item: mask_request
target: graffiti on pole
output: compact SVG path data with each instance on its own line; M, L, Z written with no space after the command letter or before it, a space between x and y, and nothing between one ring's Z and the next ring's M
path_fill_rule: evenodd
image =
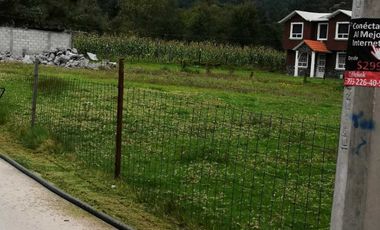
M364 116L364 112L362 111L358 112L360 113L356 113L352 114L351 118L352 120L352 124L355 129L359 129L363 131L368 132L373 131L375 128L375 122L371 119L366 119ZM353 153L356 153L354 154L359 155L361 151L368 143L365 132L360 138L360 140L356 147L354 148Z

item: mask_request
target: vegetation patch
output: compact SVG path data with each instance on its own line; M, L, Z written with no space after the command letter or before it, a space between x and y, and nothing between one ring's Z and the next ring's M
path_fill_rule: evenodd
M157 213L152 215L152 210L145 207L140 203L135 191L125 184L119 181L113 180L112 176L106 175L96 170L92 170L80 164L82 163L67 155L53 154L42 147L34 150L25 147L19 142L17 137L7 131L2 127L0 127L0 152L9 156L25 167L37 173L66 192L87 203L99 210L114 217L138 230L151 229L163 230L164 229L178 229L178 225L183 229L188 229L184 224L164 215Z
M231 71L233 67L256 67L264 70L277 71L284 71L285 53L276 50L272 48L260 46L245 46L243 47L236 45L219 44L211 42L192 42L188 43L180 41L162 41L158 42L152 39L129 36L114 36L106 35L100 36L84 34L76 34L74 44L82 53L91 52L96 52L100 57L113 58L124 57L129 61L148 62L166 64L181 64L183 71L189 72L191 70L187 67L196 65L205 66L209 72L211 67L228 66Z
M3 125L8 121L9 117L10 109L8 104L2 101L0 101L0 125Z
M45 76L41 76L38 82L38 92L43 94L52 95L50 96L62 94L68 87L68 82L61 78L52 78Z
M42 127L38 126L31 128L26 128L21 131L21 141L24 146L31 149L36 149L41 146L44 142L48 140L49 136L49 134L48 130Z
M200 68L200 74L182 73L179 66L168 65L164 71L161 64L126 64L126 76L124 102L122 181L136 192L137 199L163 216L174 215L178 221L194 228L214 229L225 226L229 228L250 228L254 226L264 229L282 228L289 226L296 228L325 228L329 223L336 157L337 130L339 118L341 93L336 87L342 83L338 80L328 80L310 79L309 83L304 85L301 79L267 72L255 71L254 79L250 78L252 69L235 69L232 76L228 68L215 68L212 74L208 74L206 69ZM43 71L52 78L61 78L68 82L68 88L57 95L39 94L37 110L38 125L48 128L49 133L58 140L62 147L55 155L75 162L82 168L111 176L114 170L114 141L117 87L116 82L117 73L112 71L60 70L43 67ZM10 89L11 103L22 109L15 111L16 121L29 121L30 86L26 80L14 77L30 70L28 66L1 65L9 74L0 76ZM51 144L45 141L36 151L50 152Z

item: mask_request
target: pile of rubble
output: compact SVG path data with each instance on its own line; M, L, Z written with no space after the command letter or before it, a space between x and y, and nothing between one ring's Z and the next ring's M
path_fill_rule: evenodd
M10 52L2 53L0 51L0 62L11 61L9 62L16 61L21 61L22 59L22 57L12 55Z
M84 55L78 53L77 49L73 48L64 49L62 48L57 48L49 51L45 51L41 54L33 55L15 56L10 53L0 54L0 61L7 61L5 62L14 61L19 61L27 64L31 64L37 61L42 64L47 65L52 65L59 66L67 68L84 68L97 69L101 68L108 69L116 67L116 63L107 61L96 62L99 61L95 54L87 53L87 57Z

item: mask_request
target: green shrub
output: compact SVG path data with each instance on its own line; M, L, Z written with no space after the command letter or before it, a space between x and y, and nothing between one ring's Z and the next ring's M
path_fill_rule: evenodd
M24 146L31 149L36 149L49 138L49 133L46 129L42 127L36 126L37 127L25 129L21 133L21 141Z
M9 108L6 103L0 103L0 125L4 125L7 122L9 113Z
M41 94L50 96L53 95L58 95L64 92L68 88L68 84L64 79L58 78L52 78L43 76L43 77L40 78L38 84L38 90ZM33 83L31 86L33 87Z

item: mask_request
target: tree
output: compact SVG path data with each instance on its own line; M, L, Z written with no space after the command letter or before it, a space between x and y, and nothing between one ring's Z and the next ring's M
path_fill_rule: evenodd
M116 32L131 33L131 32L141 36L161 37L162 38L170 37L176 34L180 27L180 22L176 5L174 0L122 0L120 11L118 15L112 23L112 27Z
M0 0L0 23L4 25L23 26L33 26L39 22L45 13L42 4L42 0L27 0L23 1L17 0Z
M86 31L94 31L100 33L124 33L156 38L173 39L184 39L194 41L208 40L237 43L242 45L255 44L267 45L277 48L281 48L281 25L276 24L279 20L294 10L304 10L318 12L331 12L337 9L350 9L352 5L352 0L218 0L0 0L0 25L60 30L66 29Z
M258 28L257 11L255 6L251 3L247 2L242 4L231 7L230 21L227 29L229 32L228 37L229 41L243 45L252 44L258 39L259 34Z
M222 7L209 1L206 1L198 3L191 8L187 10L182 13L182 21L185 26L184 37L187 40L199 41L204 40L225 40L226 34L226 29L225 27L228 22L228 12Z
M105 16L97 4L97 0L77 0L73 5L72 3L70 9L67 13L67 21L71 28L76 30L93 31L103 32L103 31L107 30L107 22Z
M93 31L102 31L106 28L106 24L104 16L97 4L96 0L28 0L0 0L0 18L3 25L7 25L23 27L60 30L67 29Z
M110 19L116 17L120 10L119 0L97 0L99 7L106 16Z

